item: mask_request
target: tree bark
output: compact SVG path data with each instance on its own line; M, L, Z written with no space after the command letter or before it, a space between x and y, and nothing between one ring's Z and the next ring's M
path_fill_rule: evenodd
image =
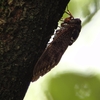
M60 19L69 1L70 0L6 0L1 0L0 3L0 100L23 100L23 98L26 92L32 78L33 74L34 66L44 50L51 36L56 28L58 23L57 23Z

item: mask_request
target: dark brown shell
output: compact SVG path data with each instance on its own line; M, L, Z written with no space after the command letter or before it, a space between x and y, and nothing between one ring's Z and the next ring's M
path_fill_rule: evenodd
M61 58L68 46L72 44L77 38L81 29L81 20L79 19L71 19L70 17L70 21L69 19L67 23L67 21L62 23L61 26L61 28L60 29L56 31L55 36L53 40L45 50L39 59L34 68L32 81L34 81L38 79L39 77L43 75L49 71L55 66L58 64Z

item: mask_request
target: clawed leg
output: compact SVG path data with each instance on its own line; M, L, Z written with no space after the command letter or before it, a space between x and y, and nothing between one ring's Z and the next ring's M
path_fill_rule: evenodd
M68 9L68 8L67 6L67 11L64 12L66 13L71 17L69 18L73 18L74 20L74 18Z

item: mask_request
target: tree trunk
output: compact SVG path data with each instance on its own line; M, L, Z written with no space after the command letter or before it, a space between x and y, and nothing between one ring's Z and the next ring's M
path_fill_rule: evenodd
M70 0L1 0L0 3L0 100L23 100L23 98L26 92L31 80L32 79L34 66L44 50L50 38L57 26L59 20L64 12L65 9L69 1Z

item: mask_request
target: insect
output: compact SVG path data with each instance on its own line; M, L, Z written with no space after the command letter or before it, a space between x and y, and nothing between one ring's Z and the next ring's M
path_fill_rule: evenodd
M49 71L55 66L58 64L61 58L68 46L73 44L73 43L78 37L79 33L81 30L81 20L78 18L75 19L69 11L68 8L66 13L70 16L69 17L64 19L64 20L61 24L60 29L56 30L55 36L52 42L48 45L39 59L36 64L34 68L32 81L38 80L37 79L41 76L42 76Z

